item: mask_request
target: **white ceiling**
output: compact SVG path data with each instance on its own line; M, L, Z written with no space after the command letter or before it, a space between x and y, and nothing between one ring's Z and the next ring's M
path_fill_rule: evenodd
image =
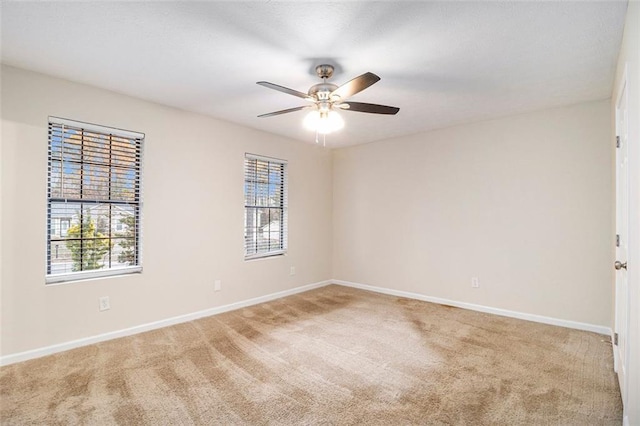
M260 114L306 104L304 100L256 85L261 79L304 92L319 81L312 69L320 63L331 63L338 67L332 82L341 84L369 70L381 77L381 81L351 98L355 101L377 103L401 107L396 117L344 111L345 129L327 137L328 146L346 146L544 108L609 98L627 5L625 1L587 2L325 2L15 2L1 1L2 44L1 59L3 63L85 83L312 143L315 135L302 128L303 111L269 118L256 118Z

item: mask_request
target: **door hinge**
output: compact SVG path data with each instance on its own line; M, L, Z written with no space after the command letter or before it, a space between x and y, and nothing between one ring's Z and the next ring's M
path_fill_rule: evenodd
M617 347L618 343L618 333L614 333L614 337L613 341L614 345L616 345Z
M616 147L619 148L620 148L620 136L616 136Z
M618 234L616 234L616 247L620 247L620 235Z

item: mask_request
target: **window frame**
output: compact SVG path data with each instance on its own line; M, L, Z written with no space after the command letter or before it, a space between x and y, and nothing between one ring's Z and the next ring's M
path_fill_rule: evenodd
M55 284L97 278L119 276L127 274L142 272L142 222L143 200L143 166L145 134L137 132L106 126L49 116L47 143L48 150L47 189L47 225L45 272L45 284ZM100 206L106 204L110 206L110 211L113 206L126 206L132 210L135 221L134 242L135 264L124 266L115 266L105 269L95 269L52 274L51 264L53 247L52 230L52 206L65 209L78 203L83 211L88 206L95 205ZM97 195L93 197L83 197L82 192L79 198L66 198L63 189L60 196L53 197L52 190L53 162L59 162L60 172L63 180L64 156L61 154L59 159L55 158L52 150L53 138L52 133L59 127L64 141L65 127L80 129L84 132L96 133L107 136L128 139L135 139L136 143L134 150L134 167L128 167L129 171L133 170L133 200L111 199L111 172L109 172L109 196L108 200ZM111 151L113 144L110 139L108 162L100 166L113 170L115 160L112 156ZM63 219L68 221L70 226L67 230L73 228L73 219L66 218L60 218L60 228ZM86 154L83 142L78 151L83 159ZM122 237L112 236L110 230L108 239L110 243ZM83 187L85 183L82 177L78 186ZM112 245L109 250L110 256L114 254ZM79 242L85 241L82 235ZM114 227L111 221L109 228Z
M274 257L286 255L288 250L288 161L283 159L271 157L249 153L245 153L243 164L243 188L244 210L244 260L247 261ZM280 176L281 194L279 206L275 206L259 205L258 203L250 204L247 203L247 185L252 183L248 179L248 164L251 160L256 161L266 162L268 168L270 164L277 164L282 167ZM280 210L280 223L278 231L280 242L278 249L270 249L266 251L259 251L257 240L255 243L255 250L248 250L248 239L247 234L249 213L249 209L257 210L262 208ZM253 226L254 230L260 229L260 226ZM270 228L268 231L270 235L273 233ZM254 189L254 194L258 192Z

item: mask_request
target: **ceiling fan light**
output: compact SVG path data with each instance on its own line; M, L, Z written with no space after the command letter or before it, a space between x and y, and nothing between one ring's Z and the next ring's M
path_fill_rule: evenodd
M321 134L327 134L342 129L344 126L344 121L338 113L334 111L324 112L322 113L316 110L313 110L308 113L303 122L304 127L309 130L317 132Z
M319 125L320 119L320 115L319 111L315 110L311 110L305 117L303 121L303 126L308 130L312 131L316 131Z
M335 111L330 111L327 116L326 120L327 124L330 129L330 132L341 130L344 126L344 121L342 117Z

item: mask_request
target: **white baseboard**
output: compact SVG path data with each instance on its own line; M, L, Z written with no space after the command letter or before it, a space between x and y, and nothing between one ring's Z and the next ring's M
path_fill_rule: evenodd
M8 365L57 353L76 348L169 326L270 301L284 297L304 292L331 284L336 284L395 296L408 298L509 317L547 324L611 335L613 331L608 327L530 314L456 301L409 292L397 290L340 280L332 279L298 287L291 289L208 309L115 331L14 354L7 355L0 357L0 366Z
M409 292L368 285L340 280L334 279L330 282L341 285L370 291L385 294L419 300L466 309L498 315L552 325L593 332L610 336L612 335L612 331L609 327L567 320L520 312L456 301Z
M209 316L242 308L266 302L318 288L331 284L332 280L327 280L246 300L174 317L124 329L53 345L14 354L7 355L0 357L0 366L3 366L61 352L80 347L161 328L198 319Z

